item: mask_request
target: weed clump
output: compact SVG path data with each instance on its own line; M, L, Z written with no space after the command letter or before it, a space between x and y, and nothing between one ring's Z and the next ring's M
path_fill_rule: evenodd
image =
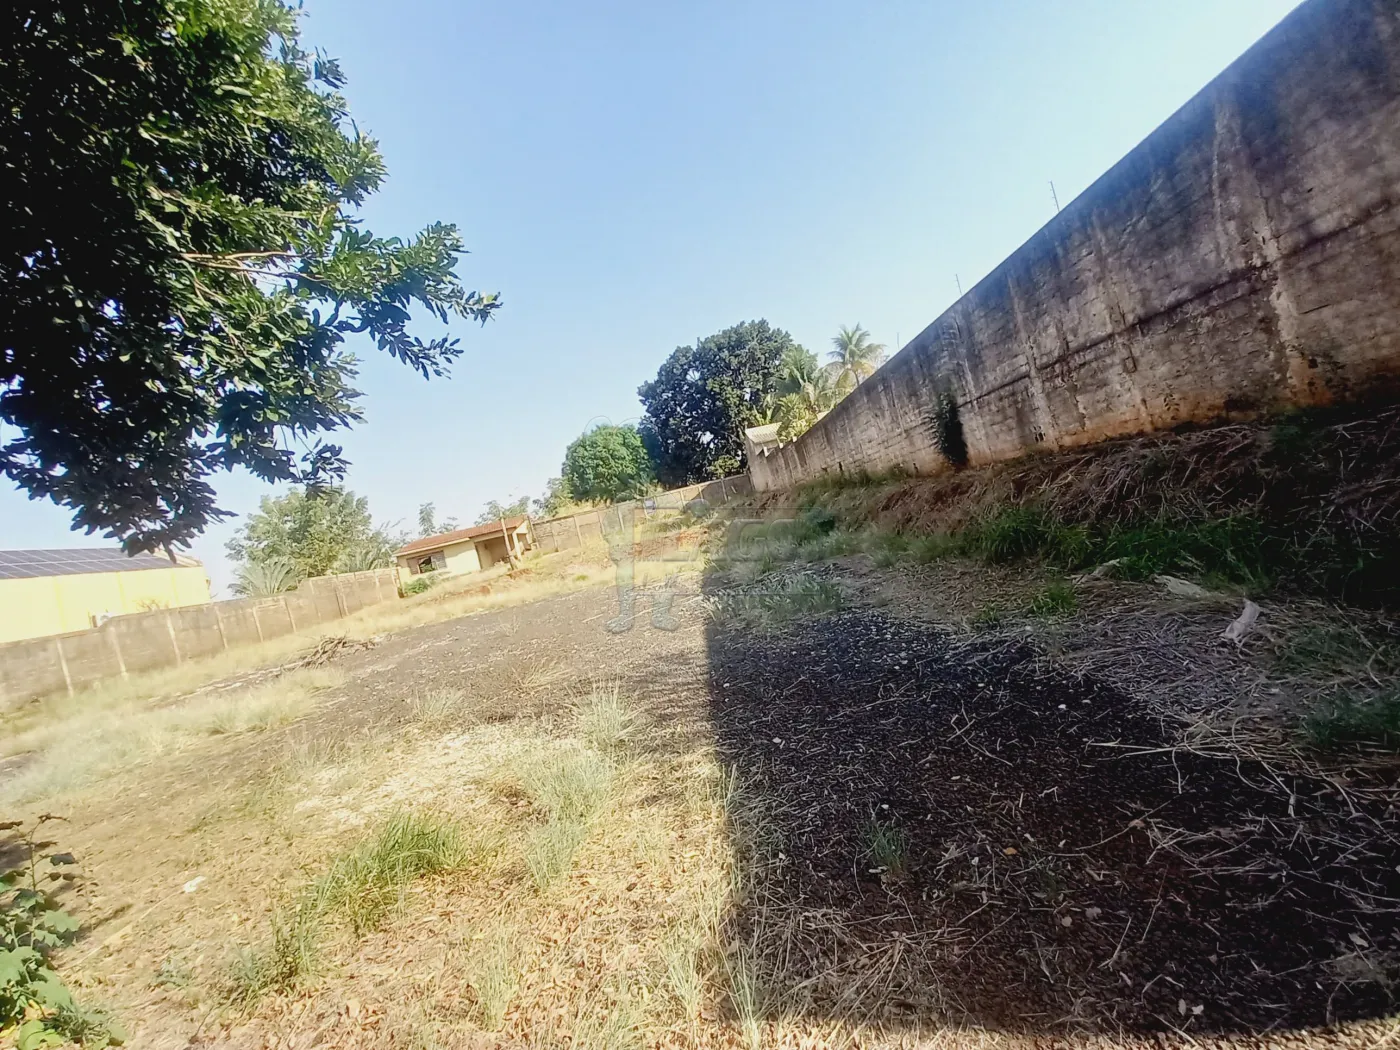
M472 858L458 827L431 816L407 813L391 817L374 836L335 860L327 873L273 914L270 941L263 947L238 954L229 972L229 998L248 1007L266 995L293 991L315 972L326 927L337 918L343 918L357 937L379 927L399 904L406 886L417 878L459 869Z
M1063 582L1054 582L1046 586L1035 595L1029 605L1028 611L1032 616L1051 617L1073 614L1078 609L1078 599L1073 587Z
M721 620L737 621L756 627L776 626L800 618L824 615L840 610L845 604L844 594L837 582L819 578L808 573L799 573L780 580L762 583L751 590L725 593L716 596L711 605L712 615Z
M867 872L880 876L881 880L889 884L900 882L907 876L909 868L908 847L908 836L902 829L886 821L872 819L861 829L865 855L870 865Z
M1391 752L1400 751L1400 689L1394 689L1376 696L1361 699L1350 695L1340 695L1323 704L1303 721L1302 728L1304 738L1313 748L1323 751L1364 750Z

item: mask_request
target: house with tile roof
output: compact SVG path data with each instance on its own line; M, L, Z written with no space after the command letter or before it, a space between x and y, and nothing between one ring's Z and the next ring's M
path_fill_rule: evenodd
M503 562L513 564L534 546L528 517L519 516L415 540L396 551L395 556L401 583L406 584L412 579L425 573L445 572L454 574L478 572Z

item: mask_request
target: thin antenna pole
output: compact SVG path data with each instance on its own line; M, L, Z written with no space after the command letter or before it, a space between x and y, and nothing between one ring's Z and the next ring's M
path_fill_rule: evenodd
M959 298L961 298L963 294L963 291L961 287L959 275L955 272L955 281L958 291Z
M1053 181L1050 181L1049 184L1057 214L1059 213L1061 209L1060 205Z

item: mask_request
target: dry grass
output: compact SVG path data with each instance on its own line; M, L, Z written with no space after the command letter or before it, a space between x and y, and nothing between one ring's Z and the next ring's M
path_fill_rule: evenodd
M293 658L338 637L367 642L392 633L502 607L525 604L612 581L614 571L601 547L544 556L534 560L515 578L496 573L489 582L490 593L481 593L484 577L475 575L452 579L424 594L370 606L331 624L207 657L187 661L178 666L134 674L105 682L71 696L57 695L0 714L0 725L4 730L0 758L28 749L15 743L30 729L93 716L103 711L121 714L146 701L183 696L227 679L235 689L240 678L298 663Z
M13 802L53 798L88 786L108 775L121 772L217 736L260 731L285 725L304 715L315 704L317 695L344 682L344 673L332 668L312 668L288 673L261 685L228 692L195 694L170 705L154 706L130 697L89 706L73 703L51 707L47 719L7 738L4 747L7 754L26 756L19 772L0 783L0 801Z

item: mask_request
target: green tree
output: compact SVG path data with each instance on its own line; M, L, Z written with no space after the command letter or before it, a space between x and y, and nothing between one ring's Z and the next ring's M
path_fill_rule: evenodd
M456 518L446 518L439 522L436 517L435 504L431 502L420 504L418 511L418 519L419 537L426 537L452 531L457 528Z
M374 527L366 498L345 490L333 487L309 492L297 489L279 497L263 497L258 511L250 515L225 548L241 569L259 563L287 562L296 568L292 584L304 578L391 564L393 551L400 543L384 528Z
M821 367L815 355L799 346L794 346L785 353L782 361L773 418L779 425L779 436L784 440L792 440L810 428L837 400L834 381L830 371Z
M497 297L466 290L454 272L464 244L452 225L433 224L408 240L376 236L361 226L356 212L386 177L378 146L349 120L338 63L299 46L295 0L18 0L0 15L0 204L7 231L0 241L0 419L15 429L0 449L0 472L30 494L72 509L74 527L121 539L129 552L181 546L229 512L219 509L209 477L239 466L268 481L330 486L343 477L346 463L323 435L361 419L346 337L358 334L425 377L442 376L463 350L449 335L424 340L407 330L415 306L444 323L454 317L485 321L498 306Z
M841 327L832 341L834 348L829 355L830 360L827 367L831 372L839 395L844 396L871 375L884 360L886 346L872 342L869 333L858 324L853 327Z
M655 380L642 384L638 393L646 411L639 429L661 484L672 486L731 475L744 469L743 429L757 425L771 406L776 393L784 354L797 344L788 333L760 320L742 323L687 346L677 347L662 365Z
M242 597L267 597L288 591L295 587L302 577L297 565L288 557L270 557L265 560L245 562L238 567L232 590Z
M650 458L636 426L600 425L585 432L568 446L560 473L566 490L576 500L612 503L639 497L655 487L655 477Z
M475 525L483 525L516 517L528 515L530 502L529 498L523 496L508 503L502 503L496 500L490 500L476 520Z
M578 506L578 502L572 495L561 476L547 480L545 494L531 502L534 515L542 519L565 515Z

